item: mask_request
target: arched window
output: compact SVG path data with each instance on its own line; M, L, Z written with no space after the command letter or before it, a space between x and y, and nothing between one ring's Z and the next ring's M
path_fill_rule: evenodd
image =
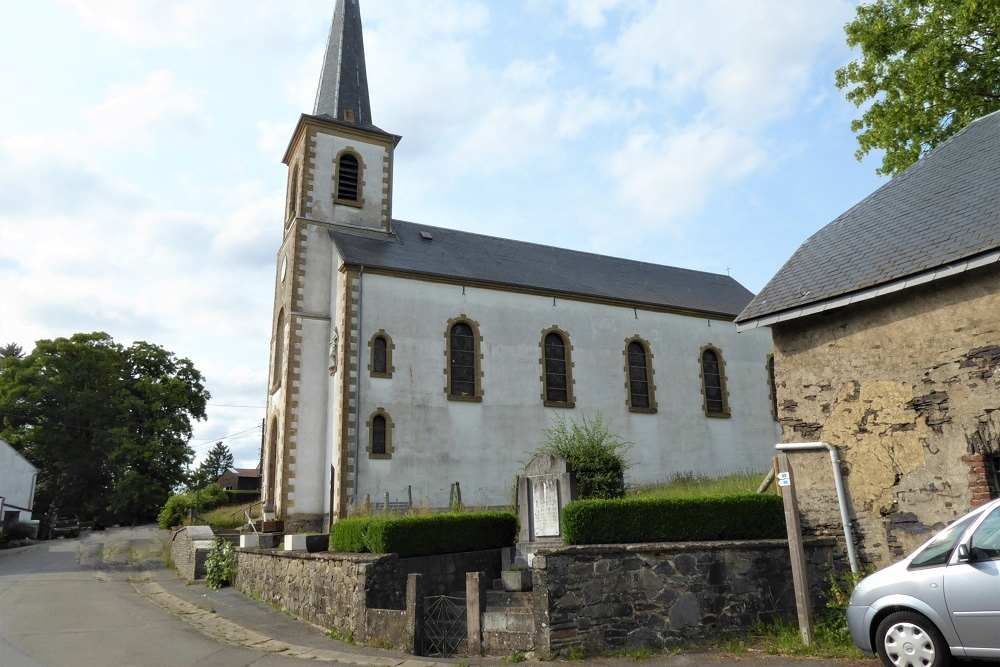
M776 422L778 419L778 409L776 383L774 360L774 354L767 355L767 373L770 399L771 403L772 417Z
M717 348L706 346L702 350L700 359L705 416L714 417L726 417L730 415L727 399L724 364L721 353Z
M266 457L267 464L263 473L266 479L266 488L264 500L272 505L276 503L277 475L276 467L277 459L278 437L278 418L272 417L270 433L267 443L268 444L267 459Z
M297 164L292 168L290 179L288 186L288 195L286 219L289 221L297 215L298 209L298 192L299 168Z
M278 388L282 382L284 353L284 310L279 310L276 322L275 337L273 346L274 354L272 362L272 388Z
M463 317L450 321L447 333L447 365L446 373L448 384L446 390L449 400L462 400L481 401L482 393L480 382L480 338L477 331L478 325Z
M379 459L387 459L391 457L393 451L392 442L392 430L393 426L391 418L380 406L371 416L367 423L369 434L369 441L367 450L370 458Z
M370 355L370 362L368 367L371 377L391 378L394 368L392 364L392 351L394 347L390 337L386 334L384 330L380 329L369 341Z
M636 337L626 342L627 403L631 412L656 412L656 404L654 398L654 386L652 380L653 373L648 343L640 338Z
M360 176L361 166L357 154L346 152L340 155L337 161L336 188L336 202L358 206L361 202Z
M574 400L572 390L572 377L571 348L568 342L568 335L554 327L542 332L542 360L543 404L547 407L574 407Z

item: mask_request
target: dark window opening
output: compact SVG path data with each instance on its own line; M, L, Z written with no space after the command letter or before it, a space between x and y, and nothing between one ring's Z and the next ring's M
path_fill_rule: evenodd
M707 349L702 356L702 370L705 394L706 412L714 414L724 414L724 404L719 359L715 352Z
M772 412L772 416L776 421L778 418L778 406L776 384L774 360L773 355L769 355L767 364L769 388Z
M649 381L646 350L643 345L637 342L630 342L627 349L629 386L630 405L634 408L646 408L650 407Z
M372 421L372 454L386 454L387 425L385 417L381 415L375 415Z
M470 325L460 322L452 327L450 334L450 370L451 374L450 393L455 396L476 396L475 342L474 333Z
M341 156L339 161L338 172L337 199L356 202L359 198L358 194L359 190L359 163L357 158L353 155L348 153Z
M379 336L374 339L373 346L373 362L372 369L374 373L380 373L384 374L388 372L387 355L387 343L385 337Z
M565 342L561 336L555 333L549 333L545 338L544 344L545 364L545 379L546 401L565 403L569 401Z

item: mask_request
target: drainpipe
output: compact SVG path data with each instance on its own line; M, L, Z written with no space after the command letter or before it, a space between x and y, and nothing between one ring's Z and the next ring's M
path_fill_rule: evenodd
M359 269L358 286L358 301L357 328L359 363L356 379L355 441L355 485L354 506L356 507L359 493L360 481L360 442L361 384L360 380L361 372L361 357L362 343L361 339L362 329L362 314L363 296L362 283L364 272L363 264ZM349 363L345 369L345 372L349 372ZM349 338L344 343L349 346Z
M823 442L811 442L807 443L776 444L774 448L780 451L793 451L814 450L826 448L830 454L841 517L844 529L847 550L852 572L857 574L860 570L855 550L853 537L840 465L838 450L836 446Z

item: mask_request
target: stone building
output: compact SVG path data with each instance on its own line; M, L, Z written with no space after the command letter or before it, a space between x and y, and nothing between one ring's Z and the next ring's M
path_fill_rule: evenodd
M345 515L366 497L439 507L448 505L453 482L459 482L466 505L511 504L515 477L557 414L577 421L600 413L623 439L632 442L633 476L660 477L672 472L767 467L780 431L773 416L767 362L772 340L766 328L738 336L733 321L753 295L731 277L497 238L394 219L392 203L394 151L401 138L372 124L358 1L338 0L313 113L301 116L284 157L289 175L283 237L277 258L264 466L264 496L274 503L288 530L315 529Z
M839 447L862 553L875 562L896 559L928 538L930 532L998 493L997 482L1000 465L1000 112L974 122L805 241L736 321L741 332L768 325L772 329L778 412L784 442L824 441ZM824 452L794 454L799 501L805 527L820 532L841 530L829 461Z

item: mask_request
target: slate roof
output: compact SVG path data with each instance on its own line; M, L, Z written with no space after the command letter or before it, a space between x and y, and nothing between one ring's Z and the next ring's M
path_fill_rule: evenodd
M659 265L401 221L392 220L393 237L381 238L334 229L330 234L345 263L350 265L460 283L480 284L548 294L617 301L628 307L646 306L661 309L688 311L733 319L752 298L752 293L729 276Z
M805 241L736 320L740 330L794 318L868 298L978 266L1000 262L1000 111L976 120Z
M345 111L350 110L355 115L352 124L364 127L371 126L372 122L363 39L362 25L358 0L337 0L328 40L314 106L313 116L325 116L342 121L347 121Z

